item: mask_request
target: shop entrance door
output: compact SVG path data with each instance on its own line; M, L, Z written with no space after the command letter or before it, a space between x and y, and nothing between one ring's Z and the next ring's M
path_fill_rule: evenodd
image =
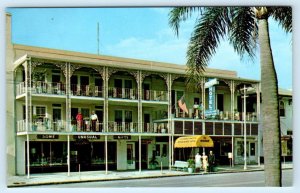
M156 159L159 163L159 166L161 166L161 163L163 167L168 167L169 165L169 160L168 143L166 142L157 142L156 145Z
M135 169L135 144L132 142L128 142L127 145L127 169Z

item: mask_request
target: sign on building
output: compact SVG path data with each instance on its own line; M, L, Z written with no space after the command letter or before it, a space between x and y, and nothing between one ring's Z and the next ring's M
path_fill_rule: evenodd
M218 111L215 108L215 99L216 93L215 86L213 85L219 84L218 80L215 78L216 79L211 79L207 82L205 84L205 88L208 88L208 110L205 110L205 116L208 117L214 116L217 115Z

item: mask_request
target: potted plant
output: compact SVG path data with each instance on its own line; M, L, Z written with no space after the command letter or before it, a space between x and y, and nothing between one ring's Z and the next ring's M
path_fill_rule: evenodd
M187 160L188 164L188 171L189 173L193 173L193 172L195 168L195 160L193 159L189 159Z
M154 155L150 160L149 163L149 169L156 169L157 165L159 164Z

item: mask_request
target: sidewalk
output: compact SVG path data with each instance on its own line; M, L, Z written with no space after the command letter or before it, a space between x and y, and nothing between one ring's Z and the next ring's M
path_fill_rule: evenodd
M137 171L110 171L105 175L105 171L101 171L77 172L71 172L69 177L66 172L54 173L35 174L31 174L29 179L25 176L8 176L7 183L7 187L17 187L38 185L53 184L71 183L82 182L103 181L118 180L139 179L144 178L152 178L169 177L176 176L199 175L207 175L223 173L246 172L257 171L261 171L264 169L264 165L248 165L246 170L244 170L243 165L235 165L234 167L226 166L221 166L217 167L217 172L207 173L202 172L190 174L185 171L163 170L142 170L141 172ZM293 163L282 164L282 169L293 169Z

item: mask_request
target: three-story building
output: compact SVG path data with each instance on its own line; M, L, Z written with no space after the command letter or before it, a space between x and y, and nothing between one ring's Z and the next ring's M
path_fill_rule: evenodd
M247 163L259 163L262 156L262 128L260 128L260 81L239 78L234 71L207 69L202 77L198 81L198 88L186 88L186 66L157 62L98 55L12 44L8 34L7 57L7 81L13 84L7 84L7 131L9 172L20 175L38 172L62 172L101 170L139 170L151 168L151 160L157 160L161 167L170 168L175 160L186 160L197 151L201 153L209 150L202 148L193 149L189 148L183 150L174 148L174 142L178 137L194 135L209 135L214 141L213 150L220 164L229 164L228 154L233 154L233 163L240 164L244 162L244 138L246 137ZM283 108L291 107L291 92L284 96ZM290 140L290 123L284 123L288 127L284 133L285 139ZM183 111L179 104L186 105L187 112ZM92 112L97 115L97 119L93 120ZM244 91L247 96L245 106L244 102ZM10 23L9 15L6 22ZM291 111L286 111L285 116Z

